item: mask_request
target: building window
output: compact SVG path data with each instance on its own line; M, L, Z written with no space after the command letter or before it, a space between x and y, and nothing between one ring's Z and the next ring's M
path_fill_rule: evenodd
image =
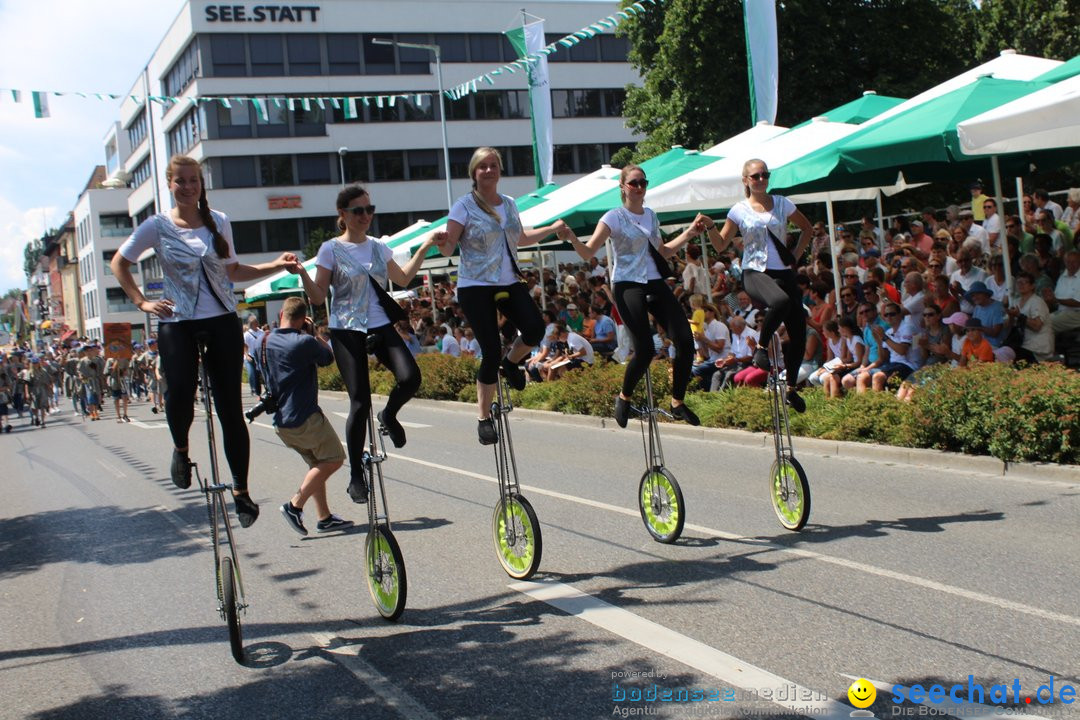
M265 121L260 113L256 113L256 133L258 137L287 137L289 133L288 120L288 109L284 102L277 99L269 99L265 100L266 117Z
M372 75L388 75L395 74L394 46L377 45L372 43L373 39L379 36L366 34L363 36L364 66L365 74Z
M286 36L288 49L289 69L289 76L316 76L322 74L320 44L319 40L320 36L316 34L291 34Z
M132 171L132 178L129 184L130 188L138 188L151 177L151 172L150 157L146 156Z
M611 89L600 91L604 106L603 115L606 117L621 117L626 97L626 91L623 89Z
M330 34L326 36L329 73L331 75L357 75L361 74L360 55L360 35L353 33L347 34Z
M502 46L504 42L504 36L497 34L486 33L484 34L474 33L469 36L470 54L470 59L472 63L485 62L502 62Z
M297 172L299 184L331 184L329 156L325 154L305 154L297 156Z
M146 112L145 108L140 110L137 116L126 129L129 139L130 149L135 150L146 136L147 130L147 123Z
M528 91L522 90L512 90L507 92L507 103L508 117L515 119L531 117L531 107Z
M570 59L566 48L557 42L566 35L554 34L545 34L545 43L549 45L555 44L557 50L547 56L548 63L557 62L566 62Z
M299 231L299 225L296 219L286 219L282 220L265 220L266 236L266 250L270 252L297 251L301 246Z
M237 254L242 254L263 252L261 225L260 221L239 221L231 223L234 247Z
M436 179L440 178L439 152L435 150L408 150L407 154L410 180L417 180Z
M410 213L406 212L400 212L396 213L381 213L376 216L376 229L374 234L378 236L391 235L400 231L407 227L410 223Z
M295 136L314 136L325 135L325 111L315 103L309 102L309 108L305 110L298 100L294 105L293 118Z
M272 33L266 34L252 34L248 36L251 64L251 76L284 76L284 60L283 39L281 34Z
M260 164L261 186L272 186L295 185L291 155L266 155L259 157Z
M103 214L99 216L99 225L102 237L128 237L132 231L132 223L131 219L128 215L110 214Z
M594 38L589 40L585 40L573 46L569 50L569 60L572 62L596 62L599 60L598 45Z
M467 36L464 34L456 33L454 34L437 34L434 38L434 44L440 45L441 62L445 63L468 62L468 51Z
M608 162L608 157L606 157L605 146L602 144L582 144L577 146L578 162L578 166L582 172L590 172L599 168L604 164Z
M105 276L112 276L111 262L117 251L117 250L102 251L103 265L104 269L103 274ZM137 275L139 272L139 263L131 263L130 270L133 275Z
M171 97L180 96L192 81L199 75L199 60L197 39L193 39L165 75L163 86L165 95Z
M198 108L193 108L184 115L179 122L170 129L167 136L167 149L170 156L177 154L183 154L201 140Z
M626 63L629 50L629 42L627 37L604 34L598 37L599 43L600 60L603 62L609 62Z
M150 218L154 211L153 203L150 203L137 213L134 218L134 225L137 227Z
M444 105L447 121L470 120L472 117L471 108L474 95L471 93L465 97L457 100L445 100Z
M431 51L415 48L397 47L399 74L428 74L432 72L431 67L434 57ZM419 44L431 44L431 38L425 34L398 34L395 38L400 41Z
M405 179L403 155L402 151L375 151L371 153L373 173L372 181L396 181Z
M503 91L482 91L474 94L474 100L476 115L476 119L501 119L504 117L503 112L503 105L505 97Z
M250 117L250 106L245 102L232 102L230 107L226 107L218 102L217 113L218 138L252 138L252 133Z
M507 174L526 176L533 175L535 171L532 146L515 146L510 148L510 156L508 162L510 169Z
M473 150L469 148L450 148L449 155L451 167L451 178L469 178L468 168L471 158Z
M138 312L139 308L130 300L125 292L122 288L106 288L105 292L106 296L107 312L111 313L132 312Z
M388 102L384 100L384 104L381 108L374 104L367 107L369 122L395 122L400 120L403 114L402 107L403 103L396 101L392 107Z
M555 145L553 150L554 168L554 172L558 174L570 174L576 172L574 162L574 146L570 145Z
M436 119L434 110L435 104L431 96L421 96L419 104L416 102L416 98L411 98L406 101L399 100L403 117L406 121L433 121Z
M371 176L368 163L368 153L364 152L350 152L344 157L343 164L345 176L342 181L346 183L358 182L365 183L370 181Z
M239 77L247 75L245 44L245 36L240 34L212 34L210 38L213 74L217 77Z
M257 186L254 157L249 156L239 156L235 157L223 157L219 159L221 170L222 188L234 188L253 187Z

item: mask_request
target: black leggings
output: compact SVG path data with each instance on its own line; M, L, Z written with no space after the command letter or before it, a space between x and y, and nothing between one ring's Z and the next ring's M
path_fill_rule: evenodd
M496 309L501 310L520 332L523 343L531 348L537 346L544 337L545 324L536 303L530 296L524 283L517 282L506 286L477 286L458 288L458 300L480 346L482 356L476 379L483 384L495 384L498 377L498 369L501 362L501 341ZM496 306L495 295L500 292L509 292L509 298Z
M753 300L765 304L767 308L759 340L759 346L768 349L773 335L783 322L786 327L789 341L782 349L788 385L795 386L806 347L806 315L802 301L802 294L796 282L796 274L790 270L767 270L763 272L751 270L743 270L743 287Z
M371 398L368 362L367 337L371 334L379 339L373 351L377 359L394 374L397 383L389 395L386 410L392 415L396 415L403 405L415 395L421 384L421 372L413 356L391 323L377 328L369 329L368 333L354 330L330 329L331 340L336 362L350 398L350 410L346 425L346 441L352 473L359 476L362 472L362 463Z
M693 337L685 313L669 287L663 280L650 280L645 284L630 282L615 282L614 289L615 302L623 321L631 335L634 351L632 359L628 362L623 381L622 394L631 397L638 383L647 371L655 352L648 315L652 314L656 321L664 330L676 349L673 371L672 398L683 401L691 374L694 349ZM646 296L652 296L652 303L646 300Z
M240 317L231 313L204 319L160 323L158 331L162 369L166 380L165 411L174 446L178 448L188 447L188 436L194 415L195 390L198 384L198 354L196 334L206 333L207 341L205 360L213 401L220 424L223 448L237 492L246 492L250 452L250 441L243 415L241 392L244 345Z

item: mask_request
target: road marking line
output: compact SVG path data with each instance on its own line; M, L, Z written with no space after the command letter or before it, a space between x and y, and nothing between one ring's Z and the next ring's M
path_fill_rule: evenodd
M150 424L140 420L131 420L130 425L143 429L168 429L167 423L163 422L154 424Z
M946 715L960 717L974 715L1000 715L1007 709L1009 718L1040 718L1043 716L1010 712L1017 705L987 705L971 702L957 703L950 699L945 699L939 703L932 703L928 699L916 704L938 709L940 715ZM864 677L863 679L871 683L878 691L892 694L892 689L898 685ZM848 678L853 681L861 679L857 676L841 673L842 677ZM899 685L905 692L905 697L910 698L910 687ZM947 686L946 690L957 684L966 687L966 681L962 683L951 683ZM972 710L957 710L960 708L971 708ZM908 698L905 702L913 702ZM978 713L971 711L978 709ZM930 683L944 685L943 683ZM924 690L929 689L925 685Z
M510 583L510 588L553 606L568 614L716 678L727 685L758 693L766 689L778 690L793 687L795 698L786 701L769 700L794 712L818 718L845 719L849 718L850 708L835 700L801 698L816 698L819 694L685 635L559 582L545 580Z
M338 663L366 685L388 705L404 717L425 720L437 720L437 716L430 711L360 656L362 644L342 645L337 637L328 633L312 633L311 636L324 651L333 655Z
M127 477L122 471L115 467L107 463L98 457L97 462L108 471L119 477L123 478Z
M743 536L687 522L685 528L717 537L721 539L828 563L838 566L910 584L927 589L1021 613L1042 619L1080 627L1080 617L1055 612L979 592L967 590L928 579L867 564L799 548L793 548L762 540ZM524 484L520 487L529 492L633 517L640 517L639 511ZM497 484L497 478L466 470L388 452L388 457Z
M399 419L398 421L404 428L420 429L433 427L431 425L405 421ZM333 411L333 414L338 416L344 419L348 419L349 413L337 411Z

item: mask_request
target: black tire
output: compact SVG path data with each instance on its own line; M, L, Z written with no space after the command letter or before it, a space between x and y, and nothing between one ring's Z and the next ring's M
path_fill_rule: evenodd
M245 664L245 654L243 646L242 633L236 598L236 580L231 557L222 557L220 566L222 589L222 599L225 617L228 627L231 653L235 661L241 665Z
M543 545L541 528L536 514L530 503L520 494L509 495L508 504L514 539L512 543L507 538L506 519L507 515L504 511L504 501L500 499L494 510L492 522L493 539L497 556L504 570L510 577L521 580L530 578L537 570L541 561Z
M405 566L400 548L391 531L385 525L375 525L368 533L365 545L365 570L369 592L376 607L381 616L390 621L397 621L405 608L407 596L407 579Z
M809 517L811 505L811 498L809 486L805 473L799 462L793 457L785 457L782 464L774 460L770 473L770 492L771 504L778 519L784 528L793 531L799 531L804 527Z
M655 541L666 544L675 542L680 536L685 523L684 501L680 486L671 472L662 467L648 470L644 473L639 483L638 494L638 501L641 517L647 529Z

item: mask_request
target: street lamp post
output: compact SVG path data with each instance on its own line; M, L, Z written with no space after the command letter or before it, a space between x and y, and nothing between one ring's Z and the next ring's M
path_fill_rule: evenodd
M342 187L346 186L346 181L344 163L344 159L348 152L348 148L343 146L338 149L339 161L340 175Z
M374 38L371 43L375 44L425 50L433 53L436 67L443 151L446 180L447 206L449 210L453 203L447 133L441 65L441 48L437 45L403 42L380 38Z

